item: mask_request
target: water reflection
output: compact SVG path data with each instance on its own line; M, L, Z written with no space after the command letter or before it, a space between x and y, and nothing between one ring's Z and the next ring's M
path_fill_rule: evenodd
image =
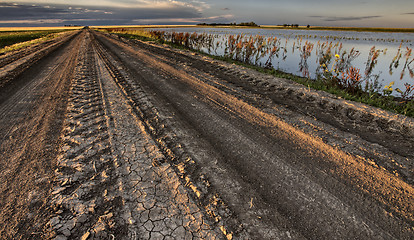
M409 85L413 85L414 73L414 59L411 52L414 37L413 33L352 32L330 31L282 30L210 28L169 28L155 30L189 33L204 33L205 43L196 47L200 50L212 54L231 57L237 60L269 68L273 68L309 78L322 77L328 71L336 70L346 75L348 69L359 69L360 74L364 75L362 82L373 85L376 81L376 87L382 91L383 87L394 81L394 87L403 90ZM339 61L334 57L339 55Z

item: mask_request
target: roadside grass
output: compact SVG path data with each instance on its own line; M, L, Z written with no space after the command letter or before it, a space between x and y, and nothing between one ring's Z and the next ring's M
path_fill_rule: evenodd
M414 117L414 100L405 100L399 97L395 97L390 95L382 95L377 92L369 92L361 91L351 92L347 89L342 88L337 85L327 83L327 81L323 79L314 79L302 77L292 74L280 71L275 69L271 69L250 64L227 57L213 55L197 50L152 37L148 32L143 29L131 33L123 31L121 32L112 32L102 28L101 31L109 32L128 39L137 39L143 41L150 41L168 45L175 48L189 50L214 59L236 64L242 66L267 74L280 78L289 79L305 86L306 87L327 92L344 99L362 103L372 106L395 113L401 114L410 117Z
M396 113L411 117L414 117L414 101L404 101L400 98L392 96L384 96L377 93L369 93L361 91L356 93L351 93L346 90L333 85L327 85L326 82L319 79L314 79L306 78L274 69L268 69L234 60L230 58L211 55L199 51L195 51L199 53L214 59L236 64L242 66L267 74L280 78L288 79L303 85L306 87L327 92L344 99L362 103ZM173 44L173 47L184 49L184 48Z
M0 32L0 53L12 51L43 41L55 38L58 35L69 30L47 30L45 31L8 31Z

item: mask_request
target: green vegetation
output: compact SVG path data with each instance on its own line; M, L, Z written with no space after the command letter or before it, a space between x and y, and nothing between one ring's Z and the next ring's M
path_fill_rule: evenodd
M100 28L102 29L98 29L99 31L108 32L118 35L120 37L128 38L131 39L135 39L145 41L153 41L155 40L149 32L144 29L146 28L137 28L133 30L129 30L124 28L104 28L106 29Z
M319 58L318 78L301 77L274 69L270 62L272 58L279 55L284 56L287 52L278 38L265 39L261 36L253 36L231 35L225 41L225 56L218 56L202 52L201 48L208 48L208 52L215 52L218 46L214 42L214 35L204 33L200 34L194 33L182 33L142 30L131 32L125 29L107 29L107 31L126 38L138 39L146 41L155 41L168 44L174 47L192 50L216 59L241 65L268 74L281 78L290 79L307 87L328 92L345 99L364 103L393 112L414 117L414 84L406 84L404 91L392 88L393 83L381 88L378 84L378 76L371 73L377 63L377 59L381 51L372 47L363 76L360 74L360 70L352 67L350 63L359 53L353 49L349 52L341 51L334 53L332 43L322 43L317 45ZM414 73L410 66L414 61L411 51L408 47L405 53L399 52L390 65L390 72L399 64L404 64L403 75L406 70L414 77ZM300 49L304 66L310 51L315 46L307 41ZM265 65L258 64L258 59L265 56L268 58ZM392 96L393 91L399 92L400 97ZM334 62L330 61L334 55ZM305 72L307 68L303 67Z
M51 38L57 33L65 31L66 30L47 30L45 31L12 31L0 32L0 51L4 49L5 47L9 47L16 44L42 38Z

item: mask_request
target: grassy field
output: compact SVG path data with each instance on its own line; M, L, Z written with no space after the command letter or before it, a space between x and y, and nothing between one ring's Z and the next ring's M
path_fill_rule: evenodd
M52 33L56 33L58 31L20 31L18 32L14 31L12 32L0 32L0 48L3 48L7 46L10 46L14 44L44 37Z
M8 52L15 50L46 40L56 37L60 34L64 32L80 28L0 28L0 53Z

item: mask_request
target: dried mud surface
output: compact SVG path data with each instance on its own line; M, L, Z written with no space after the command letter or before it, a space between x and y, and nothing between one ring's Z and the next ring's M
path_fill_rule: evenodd
M0 239L412 239L414 235L413 145L414 139L414 120L360 104L339 99L329 94L311 90L287 80L275 78L238 66L210 59L201 55L156 44L124 39L85 29L51 41L0 57L0 223Z

